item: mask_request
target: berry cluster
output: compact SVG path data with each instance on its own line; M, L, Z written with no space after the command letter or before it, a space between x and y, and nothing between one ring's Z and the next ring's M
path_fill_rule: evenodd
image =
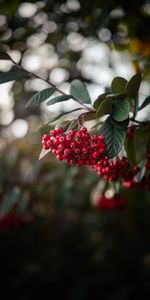
M33 220L32 216L28 215L24 216L20 215L7 214L5 215L0 217L0 230L7 230L15 228L18 228L19 226L27 224L33 221Z
M126 157L118 157L112 160L106 155L106 145L104 136L91 136L85 127L84 127L77 131L73 130L69 130L65 133L61 127L50 131L50 134L43 134L42 140L43 148L47 150L50 149L52 153L56 155L57 160L65 160L67 163L79 166L86 165L92 166L96 170L97 174L103 177L107 180L113 181L120 180L124 187L144 187L150 189L150 176L149 172L150 168L150 153L147 154L147 160L145 164L146 172L142 180L138 181L136 178L136 176L141 169L137 166L131 167ZM104 201L104 196L102 198Z
M114 195L113 197L109 198L107 198L104 194L100 194L102 195L99 195L97 199L96 208L102 210L106 210L119 209L124 208L127 204L127 199L119 196L120 195Z
M104 136L95 136L97 135L91 136L85 127L84 127L77 131L73 130L69 130L64 133L62 128L58 128L54 130L51 130L49 135L44 133L42 140L43 148L47 150L49 149L53 151L51 152L56 155L57 160L64 160L70 164L74 164L79 166L84 165L90 165L94 166L100 161L105 154L106 145Z
M137 179L133 177L129 180L127 182L127 180L123 182L124 187L130 187L143 188L150 189L150 176L149 172L150 168L150 154L149 152L146 156L147 158L147 162L146 160L145 167L146 171L143 177L140 181L137 181Z
M120 157L110 161L108 157L106 156L94 166L96 170L98 175L102 176L107 180L113 181L114 180L120 179L124 182L130 182L139 171L139 168L136 166L132 168L129 163L126 157Z

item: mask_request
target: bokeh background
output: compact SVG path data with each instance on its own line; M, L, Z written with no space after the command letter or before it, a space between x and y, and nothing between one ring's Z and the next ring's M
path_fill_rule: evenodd
M68 104L58 104L48 107L43 104L39 107L25 109L25 103L36 92L48 87L47 83L38 79L27 79L10 82L0 85L0 219L6 215L21 216L25 222L20 221L16 224L13 219L8 219L5 225L1 222L0 234L1 290L5 290L5 295L10 293L21 299L30 299L41 294L44 299L46 291L54 299L77 300L106 299L124 300L136 298L145 300L150 291L150 199L148 191L132 189L122 191L129 201L126 209L106 212L95 209L95 195L100 192L102 183L94 172L86 168L71 167L56 161L49 155L41 160L38 159L41 148L41 137L44 132L48 132L51 127L43 126L45 122L58 113L75 106L74 102L69 100ZM70 81L76 78L86 82L88 89L93 100L107 89L115 76L122 76L128 79L138 71L141 71L144 77L140 90L140 102L150 93L150 2L142 0L121 1L117 0L100 1L82 0L56 0L38 1L0 0L0 40L11 56L17 62L21 62L24 68L50 81L66 92L69 90ZM0 60L0 71L9 71L12 67L12 62ZM149 118L149 105L139 117L139 119Z

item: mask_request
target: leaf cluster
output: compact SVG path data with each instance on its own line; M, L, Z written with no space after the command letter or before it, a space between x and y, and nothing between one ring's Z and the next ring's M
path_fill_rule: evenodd
M26 108L34 107L39 105L45 101L47 106L54 105L61 102L67 101L71 99L77 102L79 106L77 108L62 112L55 117L50 119L46 124L56 123L56 126L61 126L66 130L83 126L85 122L93 120L97 123L92 127L97 129L98 134L105 136L107 147L107 155L111 158L116 157L124 146L132 165L141 160L134 157L137 156L130 150L138 147L136 146L138 137L130 141L127 135L127 131L130 126L130 121L134 122L138 111L140 111L150 104L150 96L147 97L140 106L139 103L138 95L142 77L140 73L136 73L129 81L121 77L115 77L112 81L110 91L98 96L93 103L86 86L86 85L78 79L73 80L70 85L70 90L69 94L66 94L53 85L52 86L41 91L32 96L26 103ZM26 78L34 75L20 67L18 68L15 66L11 71L5 72L0 72L0 83ZM9 55L1 50L0 57L2 59L11 59ZM77 117L71 117L73 113L78 112ZM53 96L57 91L57 95ZM82 110L81 114L78 113Z

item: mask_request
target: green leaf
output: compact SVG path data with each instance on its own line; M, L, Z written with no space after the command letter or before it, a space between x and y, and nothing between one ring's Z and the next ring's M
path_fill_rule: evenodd
M125 140L126 134L126 130L122 128L117 127L112 123L110 115L105 121L101 127L100 131L100 135L102 135L105 137L107 146L107 155L111 158L117 156L121 149Z
M126 92L128 96L128 97L132 98L136 100L138 95L139 88L141 83L142 78L140 73L138 73L134 75L129 81L126 88Z
M114 93L110 92L112 93L105 93L99 96L98 97L94 102L93 105L93 107L97 110L101 104L104 100L110 100L108 101L116 100L120 99L125 98L126 94L124 93Z
M42 149L39 156L39 161L41 159L48 154L51 150L52 149L45 150L47 149Z
M133 111L134 111L135 107L135 100L131 98L128 98L128 99L130 106L130 110Z
M88 112L87 114L86 112L85 121L95 120L96 116L96 112Z
M45 125L50 124L53 122L57 121L59 119L64 116L79 110L84 110L81 108L77 108L70 111L66 112L64 112L62 113L52 119L53 120L48 121Z
M75 99L80 102L87 103L91 103L91 99L87 89L85 85L85 84L80 81L76 79L71 82L70 93L74 99Z
M136 154L137 162L140 163L140 161L144 160L146 156L147 145L147 141L138 140L136 136L135 135L136 150Z
M127 96L126 95L125 93L109 93L111 94L107 94L106 97L107 100L118 100L123 99Z
M66 101L72 98L72 96L70 95L60 95L62 96L58 96L53 98L49 100L46 104L46 105L50 106L48 105L53 105L53 104L61 102Z
M99 106L106 98L106 94L103 94L99 96L98 97L95 101L94 100L93 107L97 110Z
M46 100L55 92L55 88L47 88L37 93L31 98L30 99L26 104L25 106L26 108L28 107L37 106L42 103L42 102Z
M142 110L144 108L148 105L150 104L150 96L146 97L146 98L139 108L138 107L138 111Z
M121 121L117 121L111 117L111 120L112 124L115 124L113 125L119 128L121 128L127 130L127 127L129 123L129 118L125 119L127 120Z
M101 104L100 104L98 109L96 115L98 118L103 116L103 115L111 113L112 109L112 102L109 100L103 100L105 101L101 102Z
M127 84L127 80L121 77L115 77L112 82L111 84L111 88L112 92L117 93L125 93L125 89Z
M134 136L136 147L136 152L137 162L139 163L145 159L147 150L148 148L148 144L150 140L150 126L146 126L142 127L139 127L139 128L135 130L135 138Z
M129 113L130 109L130 105L128 100L124 98L125 99L121 99L113 102L112 107L112 114L113 118L117 121L122 121L128 118Z
M0 60L10 60L11 59L9 55L7 53L0 50Z
M19 80L23 78L27 78L29 76L27 72L24 71L17 68L13 68L13 69L7 72L0 72L0 84L11 81L15 80Z
M127 157L131 166L135 166L137 164L136 151L136 146L134 136L132 137L128 137L126 138L124 146L125 146L125 149L127 153Z
M145 126L147 125L140 127L136 129L136 138L141 141L145 141L145 142L149 140L150 140L150 125Z

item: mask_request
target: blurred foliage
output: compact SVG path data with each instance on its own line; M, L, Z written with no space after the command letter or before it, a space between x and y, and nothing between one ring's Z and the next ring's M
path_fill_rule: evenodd
M50 155L43 161L39 161L38 158L40 150L39 146L34 147L30 145L27 139L21 139L10 144L8 149L3 154L3 158L0 162L0 178L2 189L3 187L1 198L3 205L1 205L1 214L8 212L7 203L10 203L11 208L23 213L28 208L35 216L48 215L53 211L53 206L57 207L58 210L62 211L69 205L70 208L78 208L82 210L90 205L89 201L89 197L91 189L98 181L97 175L93 171L88 172L87 168L70 167L64 163L55 162L54 160L50 159Z
M42 297L48 291L50 295L55 294L55 299L83 300L95 298L122 300L145 298L150 295L150 226L149 222L150 204L149 192L142 190L130 189L121 191L128 199L128 207L122 211L99 212L94 207L93 202L95 192L100 191L103 184L95 173L85 168L69 167L64 164L53 160L50 155L39 161L41 135L47 128L41 129L45 112L39 108L25 109L25 104L30 97L34 95L37 86L33 89L30 81L18 81L13 83L10 94L13 98L12 108L14 113L13 119L7 126L0 119L0 214L13 213L24 215L31 214L34 218L33 223L21 227L0 232L1 284L6 296L9 292L20 299L30 299L42 292ZM19 7L26 2L18 0L0 0L0 41L13 56L14 49L19 55L19 61L24 62L25 57L44 45L48 45L49 54L44 66L40 66L38 71L41 76L48 78L54 68L53 63L50 59L55 53L58 57L57 66L65 69L69 72L68 82L75 78L90 82L76 65L82 56L83 45L87 39L107 44L109 48L124 52L128 51L136 71L145 72L148 81L150 77L150 38L149 34L150 22L150 5L149 1L140 0L122 1L115 0L101 1L82 0L78 1L35 1L29 1L26 3L34 4L35 11L31 17L22 16L19 12ZM15 119L23 119L30 125L26 136L18 139L13 136L10 125ZM78 48L69 42L69 33L73 41L77 39ZM0 68L4 68L0 60ZM12 65L7 65L10 70Z

